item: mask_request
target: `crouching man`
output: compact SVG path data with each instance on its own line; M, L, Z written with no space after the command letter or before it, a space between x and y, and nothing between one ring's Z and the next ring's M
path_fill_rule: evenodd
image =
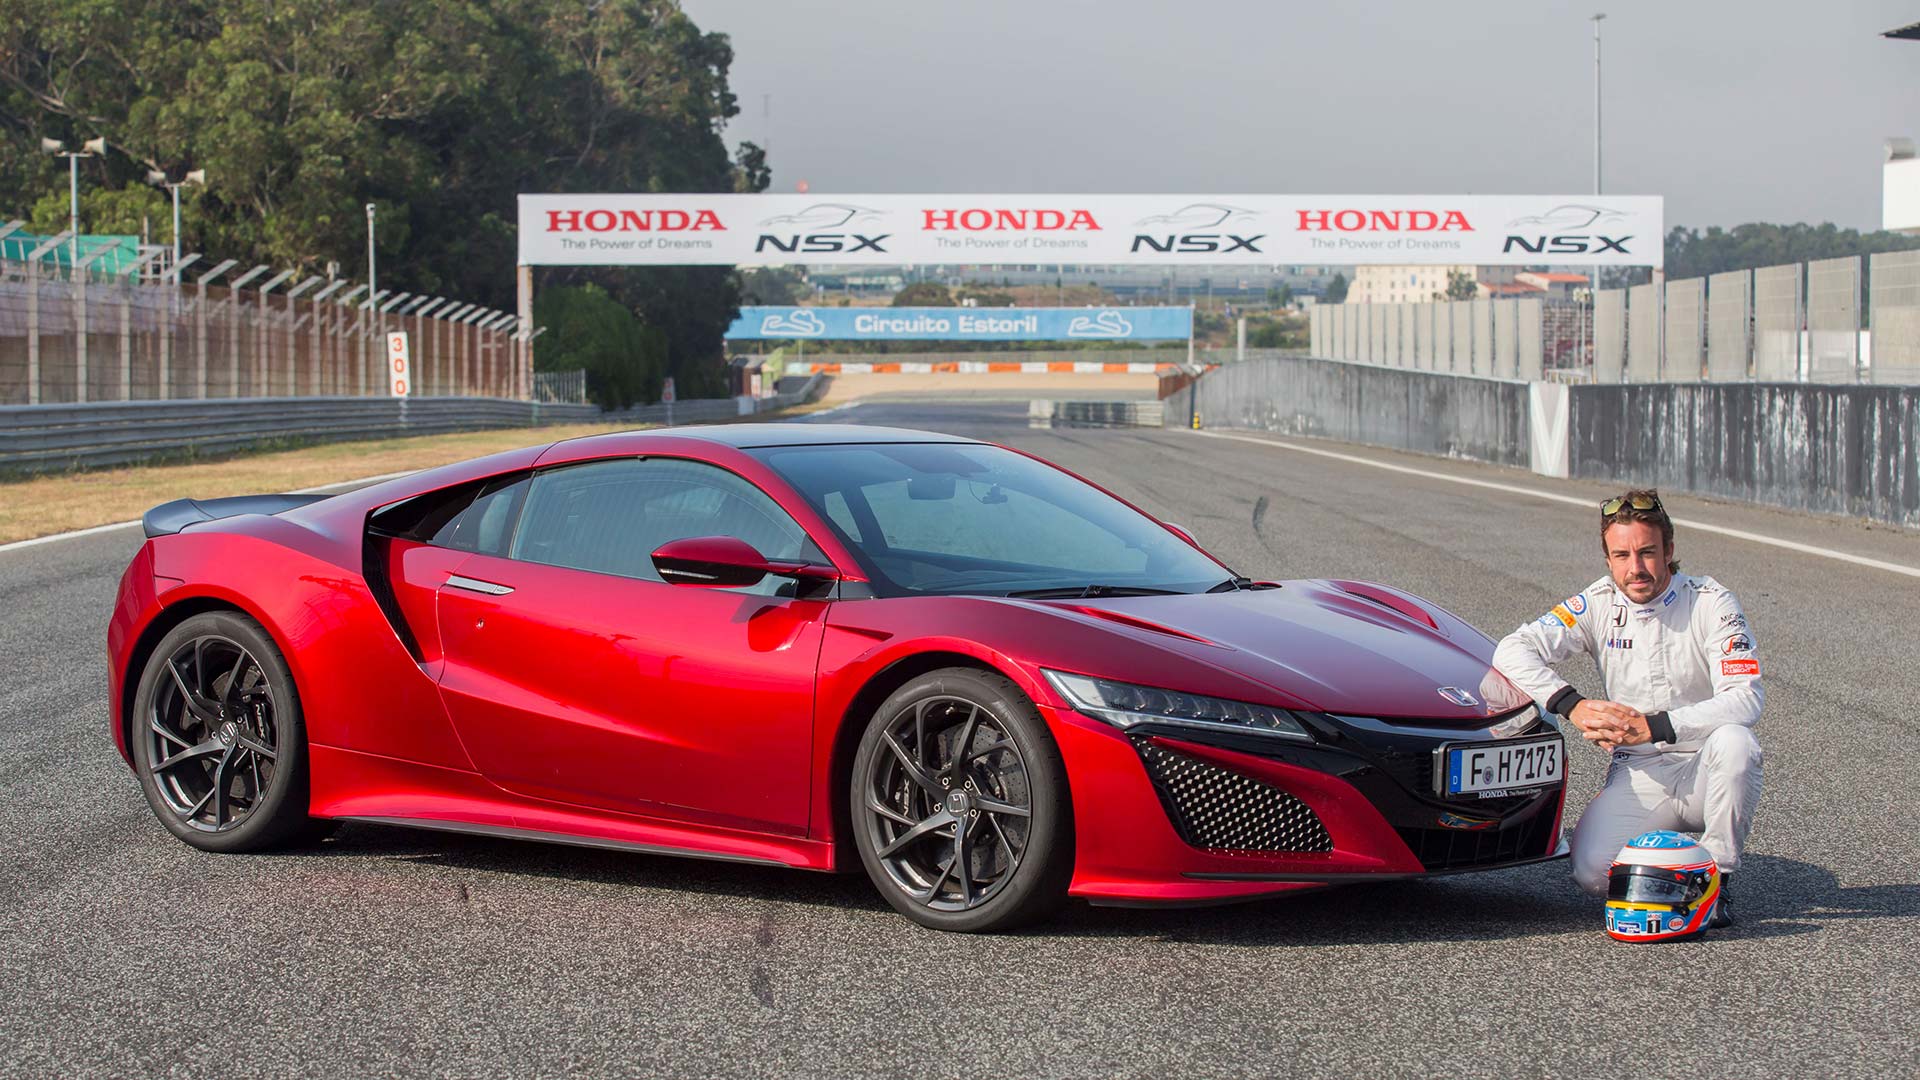
M1673 554L1673 526L1655 491L1637 490L1601 503L1601 543L1609 574L1501 640L1493 664L1509 679L1612 756L1602 788L1581 816L1572 837L1572 868L1577 885L1591 894L1606 895L1610 865L1628 839L1651 830L1695 831L1724 876L1737 869L1762 785L1762 753L1751 730L1763 711L1760 666L1754 636L1734 595L1710 577L1682 575ZM1582 651L1596 660L1602 683L1601 697L1585 698L1550 667ZM1723 882L1723 899L1712 925L1729 926L1733 916Z

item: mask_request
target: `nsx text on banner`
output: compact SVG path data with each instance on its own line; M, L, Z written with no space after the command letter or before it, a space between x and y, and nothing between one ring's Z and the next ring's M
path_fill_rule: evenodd
M1662 198L1649 196L1039 195L953 195L596 194L519 196L519 262L528 265L972 264L1010 262L1093 264L1316 264L1343 263L1661 266L1664 229Z

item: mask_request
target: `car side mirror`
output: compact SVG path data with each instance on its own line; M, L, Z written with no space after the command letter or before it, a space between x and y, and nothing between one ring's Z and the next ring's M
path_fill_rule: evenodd
M711 588L732 588L756 584L769 574L813 580L837 580L840 576L837 568L796 561L768 559L750 544L735 537L711 536L678 539L661 545L651 556L655 568L663 580L671 584Z

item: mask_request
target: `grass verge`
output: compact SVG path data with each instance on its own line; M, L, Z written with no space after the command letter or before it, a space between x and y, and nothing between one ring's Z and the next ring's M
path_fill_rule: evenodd
M635 429L632 423L512 428L441 435L318 444L295 449L239 455L216 461L153 465L40 476L0 483L0 544L134 519L156 504L183 497L204 498L289 491L389 473L438 466L509 449L602 432Z

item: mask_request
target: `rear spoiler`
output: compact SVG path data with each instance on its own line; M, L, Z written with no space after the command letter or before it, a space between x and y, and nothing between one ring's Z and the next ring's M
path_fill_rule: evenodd
M142 520L143 531L148 538L177 533L190 526L207 521L249 514L273 515L331 497L325 494L260 494L203 500L179 499L155 506L144 514Z

